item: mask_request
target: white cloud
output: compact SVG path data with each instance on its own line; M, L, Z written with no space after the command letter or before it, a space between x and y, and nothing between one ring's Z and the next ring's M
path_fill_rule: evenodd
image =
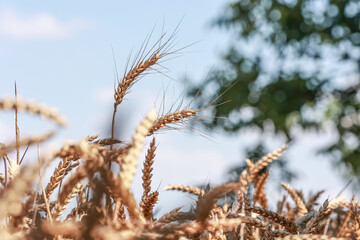
M45 13L36 14L32 15L23 15L10 9L6 10L0 11L0 34L19 39L53 39L66 37L77 31L85 26L85 22L83 21L73 19L65 22L61 22L60 20L49 14Z

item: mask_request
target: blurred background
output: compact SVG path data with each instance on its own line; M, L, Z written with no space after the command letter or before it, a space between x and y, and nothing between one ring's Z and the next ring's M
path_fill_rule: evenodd
M324 198L334 198L351 179L351 185L342 193L350 197L355 193L360 173L359 135L360 131L359 103L360 65L360 1L312 0L173 1L155 0L151 1L107 1L100 4L93 1L64 1L60 4L38 1L22 4L0 0L0 97L13 96L15 80L19 96L55 107L67 118L69 125L64 129L59 129L57 136L49 144L41 146L42 151L63 145L68 140L77 141L89 135L97 134L101 137L109 137L116 70L122 75L129 58L135 54L152 31L150 43L155 43L164 31L169 37L179 24L172 50L182 49L166 59L157 69L161 72L144 76L133 88L119 108L117 116L117 139L130 140L132 132L145 114L154 107L160 110L163 104L168 109L181 103L175 99L185 96L184 107L200 88L201 94L195 98L192 107L201 109L218 97L217 103L226 103L206 109L205 114L212 117L202 119L201 124L194 124L195 131L186 127L157 133L158 148L154 166L153 187L163 189L167 184L209 185L214 186L237 178L246 157L256 161L264 154L280 147L290 140L290 147L284 156L270 168L272 178L267 187L267 194L275 203L278 198L280 180L288 182L306 194L325 189ZM189 207L193 202L192 197L182 193L160 191L158 210L162 213L179 206ZM36 117L20 114L19 125L22 137L54 128L50 123ZM0 112L0 143L15 140L14 116L13 112ZM137 174L133 189L137 199L141 197L141 175ZM33 148L27 155L25 162L32 163L34 152ZM139 174L144 155L139 160Z

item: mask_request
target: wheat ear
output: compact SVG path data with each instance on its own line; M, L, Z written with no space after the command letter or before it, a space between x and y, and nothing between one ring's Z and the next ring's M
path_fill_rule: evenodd
M174 112L175 113L169 113L165 115L162 116L156 120L152 128L150 129L148 134L149 136L153 134L161 128L165 127L171 124L180 123L178 122L183 123L185 119L187 119L191 117L196 116L197 112L197 111L194 110L184 109L183 110Z
M261 206L262 207L266 209L268 208L267 204L267 200L265 192L265 185L269 176L269 172L266 172L260 176L258 181L255 186L255 192L253 197L253 201L254 203L259 202Z
M199 196L203 196L205 192L201 189L196 187L183 185L167 185L169 186L165 187L165 190L175 190L190 193Z
M249 183L253 181L258 173L272 162L279 158L281 156L288 146L287 144L284 144L282 147L268 154L263 157L258 161L255 164L250 170L248 178L248 181Z
M49 107L42 106L36 103L24 100L19 99L15 99L7 98L0 101L0 109L7 110L16 110L31 113L42 116L43 118L51 120L55 122L59 125L61 126L65 126L66 125L66 121L64 117L59 114L56 110L48 108Z
M303 232L305 234L318 234L317 229L316 229L319 225L320 221L324 219L328 212L327 211L329 205L329 201L327 200L325 200L325 201L323 204L318 210L307 225Z
M145 197L145 198L142 202L140 206L141 206L142 213L145 219L150 220L153 214L153 209L158 200L159 193L160 192L156 191Z
M254 206L249 209L250 211L258 214L282 226L288 231L292 233L297 233L297 226L293 222L286 218L277 214L278 213L273 212L269 210L260 208L261 207Z
M69 167L71 162L76 160L79 159L73 156L67 156L59 163L57 168L55 168L54 172L50 179L50 182L47 184L46 189L46 194L47 198L49 198L55 188L57 187L64 177Z
M284 189L289 193L291 197L294 201L295 202L298 209L298 217L300 218L304 216L308 213L308 211L304 202L302 198L299 196L297 191L293 189L290 185L282 182L281 184Z
M74 187L68 195L67 197L63 198L62 197L62 202L57 202L55 206L55 210L53 214L53 215L55 219L59 217L62 213L62 211L66 209L68 203L70 203L71 199L75 197L82 191L83 187L83 182L81 181L79 181Z
M154 137L150 144L150 147L147 152L144 163L144 167L142 171L144 173L143 174L142 178L143 182L142 184L144 192L143 191L142 201L146 198L151 190L151 186L152 170L153 170L152 166L154 162L155 152L157 147L156 146L156 141Z
M146 117L136 129L131 141L129 149L127 153L123 158L122 164L120 165L121 171L119 175L124 190L129 189L134 176L136 172L137 163L137 159L141 152L143 147L143 143L145 138L153 124L153 123L156 118L156 113L154 109L148 113Z

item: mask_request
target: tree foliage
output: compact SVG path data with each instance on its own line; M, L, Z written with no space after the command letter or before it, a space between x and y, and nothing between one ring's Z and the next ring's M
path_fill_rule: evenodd
M228 132L236 132L243 129L255 128L262 134L271 134L292 140L296 138L295 130L323 132L330 129L338 139L320 151L329 155L339 163L343 163L355 174L360 175L360 152L359 148L360 118L360 0L237 0L228 5L222 15L214 21L214 25L227 31L231 35L230 46L223 56L223 66L213 70L205 84L201 86L194 86L189 94L194 96L198 89L202 89L202 93L195 99L199 105L212 99L228 89L226 94L221 95L219 102L230 102L214 107L213 118L205 123L209 128L219 127Z

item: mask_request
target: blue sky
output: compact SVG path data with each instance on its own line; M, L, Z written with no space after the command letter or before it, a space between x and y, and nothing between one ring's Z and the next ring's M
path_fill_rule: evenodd
M19 95L57 108L68 120L69 124L66 129L59 130L58 137L54 139L54 144L58 145L69 139L78 140L88 135L99 134L106 138L106 129L112 109L114 77L114 67L113 52L121 75L129 54L138 50L148 33L154 28L153 43L160 34L163 23L165 31L171 33L181 20L180 30L176 37L175 49L195 43L184 50L181 55L166 62L165 66L171 71L165 71L173 80L160 74L146 76L134 86L126 101L120 106L118 124L123 124L123 138L129 139L134 128L145 114L154 106L159 107L163 92L166 91L166 104L171 105L176 97L180 95L185 87L181 80L186 76L190 79L202 81L211 67L219 63L219 56L226 46L229 36L224 32L211 28L210 23L222 10L227 1L175 1L155 0L153 1L104 1L100 4L96 1L63 1L59 3L44 1L34 1L24 4L0 1L0 97L12 96L16 80ZM252 132L230 137L217 134L210 137L212 141L195 134L187 134L185 130L161 133L158 138L159 147L154 169L154 188L158 187L162 188L169 184L202 184L209 181L214 184L224 181L223 175L229 167L237 164L241 155L241 146L245 147L258 139ZM315 136L303 136L303 140L289 152L290 165L300 172L301 179L293 184L305 191L327 189L329 196L334 196L344 184L333 172L328 162L311 154L311 150L317 145L321 145L333 136L330 134L322 138ZM54 126L40 119L22 114L20 118L20 127L24 136L52 129ZM160 192L160 204L164 211L193 201L182 193L174 193ZM0 143L14 139L13 130L13 116L9 113L1 113L0 122ZM140 197L140 181L136 180L133 186L135 194ZM273 142L274 148L280 147L283 142Z

